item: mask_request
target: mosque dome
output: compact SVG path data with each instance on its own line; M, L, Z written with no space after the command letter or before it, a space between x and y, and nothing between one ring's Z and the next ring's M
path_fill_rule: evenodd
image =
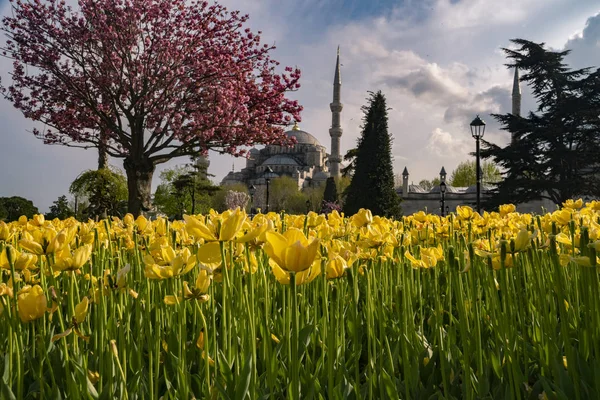
M329 176L330 175L323 171L319 171L321 172L317 172L313 177L313 180L318 181L326 181Z
M298 144L306 144L320 146L322 145L319 142L314 136L307 132L300 129L296 123L291 130L285 132L288 137L295 137Z
M300 164L294 159L290 157L283 155L275 155L270 157L261 164L265 166L276 165L289 165L296 166Z

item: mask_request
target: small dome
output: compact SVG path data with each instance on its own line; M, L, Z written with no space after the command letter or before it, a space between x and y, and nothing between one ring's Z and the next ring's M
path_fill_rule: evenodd
M307 132L299 129L298 125L296 123L291 130L285 132L288 137L295 137L298 144L307 144L321 146L319 142L314 136Z
M283 155L275 155L270 157L261 164L265 166L274 165L287 165L298 166L299 164L296 160L290 157Z
M321 172L317 172L313 177L313 180L324 181L325 179L326 181L329 176L329 174L323 171L319 171Z

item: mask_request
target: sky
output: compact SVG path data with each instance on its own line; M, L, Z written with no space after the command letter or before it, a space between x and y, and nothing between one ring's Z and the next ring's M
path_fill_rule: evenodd
M571 49L567 61L572 68L600 66L600 3L595 0L220 0L227 8L250 14L247 26L254 31L262 31L263 42L277 45L271 56L285 65L296 66L302 70L301 88L288 96L300 101L304 108L300 128L313 134L326 148L330 148L331 113L328 106L331 101L336 49L340 46L343 104L341 154L354 147L361 131L362 108L370 91L381 90L386 97L389 109L389 130L393 138L394 172L398 174L406 167L414 183L437 176L442 166L450 173L460 162L470 159L475 147L468 125L478 113L487 123L485 139L498 144L507 144L510 134L501 130L489 114L510 112L512 80L513 73L504 66L506 60L501 49L510 46L510 38L520 38L545 43L554 50ZM44 213L61 194L67 194L70 183L83 171L97 166L97 151L45 145L30 133L37 124L27 119L6 100L0 100L0 197L19 195L29 199ZM232 168L237 171L244 167L246 159L210 153L210 172L218 183ZM0 76L4 85L10 81L11 61L0 58ZM154 177L153 186L158 185L160 170L189 162L185 157L160 165ZM524 113L536 106L526 87L522 87ZM5 15L11 11L5 0L0 0L0 12ZM122 159L111 159L111 164L122 168Z

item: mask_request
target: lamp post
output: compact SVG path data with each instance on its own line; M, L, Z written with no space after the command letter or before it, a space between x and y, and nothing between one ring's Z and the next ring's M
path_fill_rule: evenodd
M306 213L308 214L310 211L311 206L311 202L310 199L307 199L306 202Z
M445 199L446 185L444 181L441 181L439 187L440 187L441 201L440 200L441 206L441 216L443 217L446 215L444 214L445 208Z
M480 158L480 139L484 136L485 128L485 122L477 115L475 119L470 123L471 134L476 141L476 192L477 212L481 214L481 206L480 202L481 192L481 181Z
M270 182L270 175L268 174L272 174L274 172L271 167L267 167L266 170L266 174L264 175L267 175L265 180L266 182L266 213L270 212L269 211L269 200L270 192L269 188Z
M253 216L254 212L254 193L255 195L256 188L254 185L250 185L249 190L251 206L250 211L251 216Z

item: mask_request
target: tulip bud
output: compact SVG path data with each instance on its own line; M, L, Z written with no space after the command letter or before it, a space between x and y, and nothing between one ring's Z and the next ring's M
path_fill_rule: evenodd
M6 245L6 254L8 263L12 268L14 265L16 256L15 251L15 250L12 245L8 245L7 247Z
M110 340L110 347L112 354L113 352L114 357L118 359L118 349L116 343L117 342L113 339L114 340Z

